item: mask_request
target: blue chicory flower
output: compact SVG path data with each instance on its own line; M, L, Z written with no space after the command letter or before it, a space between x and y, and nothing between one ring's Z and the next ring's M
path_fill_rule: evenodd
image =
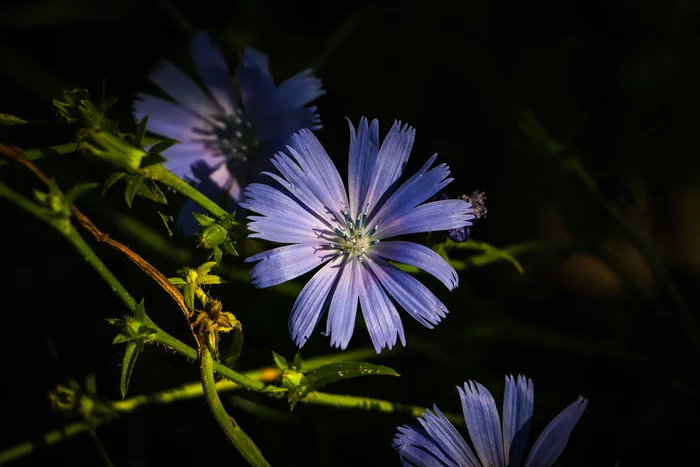
M154 133L181 142L161 153L167 160L163 165L181 178L193 181L198 189L213 200L221 203L229 212L237 209L242 197L244 186L269 165L269 158L286 144L293 133L304 128L315 130L321 127L316 107L306 105L323 94L320 81L307 69L276 86L269 71L268 57L250 47L245 49L236 72L236 89L222 53L205 32L199 32L191 42L190 49L196 69L208 92L204 90L170 61L164 60L150 73L150 79L175 102L168 101L148 94L138 94L132 110L137 121L149 115L148 130ZM190 212L202 210L189 200L180 213L177 226L187 235L195 233L197 227Z
M293 307L289 323L290 335L299 347L303 346L329 306L326 334L331 335L331 345L345 350L352 336L359 302L371 339L378 354L385 347L392 348L399 336L405 346L405 337L400 317L390 296L414 318L429 329L447 315L447 309L426 287L413 277L390 264L388 260L415 266L433 275L452 291L458 284L457 272L439 255L425 246L405 241L384 241L398 235L452 229L470 224L472 206L464 200L446 200L423 203L453 180L445 163L430 169L438 155L433 155L417 174L396 188L410 153L415 135L415 130L396 121L380 146L377 119L368 125L367 119L362 117L357 132L350 122L349 180L347 193L338 171L320 143L310 131L303 130L293 136L287 155L279 152L272 161L282 175L267 173L286 190L256 183L248 185L243 207L260 215L248 216L250 237L288 244L248 258L246 262L260 261L250 272L253 284L259 288L269 287L292 279L323 265L303 289Z
M435 405L433 414L429 409L418 420L421 426L402 426L391 444L399 453L403 466L496 467L518 467L522 466L534 405L534 388L531 380L519 375L515 382L512 376L506 376L506 381L503 408L502 427L493 397L485 387L472 381L464 384L464 390L458 387L467 428L477 455L475 455L464 439ZM576 401L563 410L546 427L533 446L524 463L524 467L550 467L563 451L574 428L587 406L587 400L580 396Z

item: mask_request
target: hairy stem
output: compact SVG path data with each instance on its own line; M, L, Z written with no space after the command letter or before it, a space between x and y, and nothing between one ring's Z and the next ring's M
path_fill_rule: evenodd
M219 425L241 455L250 465L255 466L269 467L269 463L264 458L259 449L252 440L242 429L238 424L226 411L219 397L216 386L214 375L214 361L211 353L206 345L202 342L198 345L199 349L199 353L201 376L201 380L205 398L215 418Z

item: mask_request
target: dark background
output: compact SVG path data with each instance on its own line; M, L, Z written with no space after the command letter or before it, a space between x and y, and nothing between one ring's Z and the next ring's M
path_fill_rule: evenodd
M545 241L547 249L522 257L524 276L506 262L460 272L460 287L450 294L432 278L421 277L452 311L436 330L426 330L403 314L408 345L375 361L394 367L402 378L370 377L336 384L327 390L461 412L456 386L469 378L488 386L500 406L505 374L525 374L535 381L536 400L531 444L547 422L581 393L590 403L557 465L672 465L693 454L698 433L697 346L670 287L676 289L694 320L697 316L700 257L700 192L697 161L699 4L689 0L662 2L432 0L408 2L232 1L36 0L4 2L0 10L0 111L30 120L30 126L0 128L1 141L28 148L71 142L75 130L58 119L50 102L65 88L80 87L120 98L112 114L123 130L133 130L130 109L133 92L148 89L147 72L163 56L184 60L192 28L209 30L234 67L245 44L268 53L277 83L308 66L315 67L328 93L316 102L325 128L317 133L345 178L348 142L346 116L357 122L362 115L379 118L383 136L396 118L418 129L409 174L436 151L457 179L447 189L452 197L479 189L487 192L489 214L471 230L474 238L499 246L530 240ZM116 331L104 319L125 314L122 304L71 247L51 229L1 200L3 318L0 450L64 425L49 405L47 393L57 385L95 373L100 397L117 400L122 347L110 345ZM273 465L398 465L397 455L389 445L398 425L414 421L406 416L299 405L290 415L283 402L237 391L236 395L277 410L274 415L250 413L223 394L229 409ZM243 464L200 398L164 406L149 406L96 430L114 465ZM249 369L271 364L270 349L290 357L295 353L285 324L295 297L232 281L211 291L243 322L246 341L239 368ZM189 239L175 238L179 250L159 251L128 228L123 216L136 217L161 235L165 233L153 203L138 197L130 211L117 187L104 197L88 196L78 204L102 229L134 249L170 276L183 264L177 252L194 252L196 265L207 255ZM192 344L179 310L140 270L105 246L92 245L135 298L146 297L147 311L163 328ZM153 345L139 359L131 384L130 395L154 392L199 378L196 365ZM103 465L92 438L84 434L18 461L14 465ZM672 279L671 286L640 254L602 205L566 167L569 157L577 158L597 183L604 203L617 208ZM40 166L65 188L84 180L105 181L111 168L75 155L42 160ZM563 158L549 157L519 130L519 115L528 109L566 149ZM41 186L21 168L4 167L1 179L26 192ZM303 350L306 357L331 352L321 324ZM365 328L358 323L350 349L370 345ZM245 268L241 258L224 257L227 266ZM182 199L171 194L169 212L176 213Z

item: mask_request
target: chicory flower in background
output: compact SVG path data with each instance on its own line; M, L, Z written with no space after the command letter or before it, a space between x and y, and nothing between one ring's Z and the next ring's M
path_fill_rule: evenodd
M170 61L164 60L150 73L150 78L172 101L146 94L138 94L134 106L134 115L137 120L149 115L148 131L181 142L161 153L167 160L164 166L181 178L193 181L198 189L213 200L223 205L229 212L237 208L243 193L242 189L256 175L269 166L269 158L286 144L293 133L301 129L317 130L321 127L315 107L307 105L324 93L319 79L314 77L308 69L276 86L270 74L267 57L254 49L246 48L236 71L236 88L223 54L205 32L200 32L191 40L190 51L197 71L205 87L205 91ZM180 213L177 225L184 234L192 234L197 230L191 211L202 211L195 203L188 200Z
M388 260L415 266L433 275L452 291L458 284L457 272L439 255L425 246L405 241L385 241L392 237L414 233L453 229L468 225L473 217L470 203L457 199L423 203L451 182L449 169L444 163L430 168L438 155L433 155L417 173L397 188L398 182L409 157L415 136L413 128L395 123L380 146L377 119L369 124L363 116L357 132L350 122L349 177L347 193L337 169L315 136L306 129L292 136L287 155L281 152L271 160L281 175L266 173L285 189L257 183L248 185L242 207L260 215L249 215L250 237L288 244L248 258L245 262L260 261L250 272L253 284L261 289L290 280L323 265L302 290L293 307L289 323L290 334L298 347L302 347L328 307L327 333L331 338L331 345L343 349L347 347L354 330L358 301L373 344L378 353L385 347L392 348L398 337L405 346L404 330L394 301L424 326L431 328L446 316L447 310L437 297L415 278L391 264Z
M421 426L402 426L391 444L399 453L403 466L507 467L518 467L522 466L534 405L534 388L531 380L519 375L516 383L512 376L507 376L504 396L502 424L499 420L495 401L487 389L480 384L471 381L464 384L464 390L458 387L467 428L476 452L476 456L463 438L435 405L433 414L429 409L418 420ZM587 406L587 400L580 396L576 401L566 408L550 422L536 441L524 463L524 467L550 467L563 451L574 428Z

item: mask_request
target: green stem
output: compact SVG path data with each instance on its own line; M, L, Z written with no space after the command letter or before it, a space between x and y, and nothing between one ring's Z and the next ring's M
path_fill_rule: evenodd
M169 171L159 164L145 168L144 175L153 180L156 180L180 193L201 206L218 219L222 219L229 214L214 202L186 182Z
M284 389L269 385L261 381L249 377L243 374L237 372L217 362L213 362L213 367L216 373L247 389L259 392L280 392L285 391ZM156 332L152 336L152 341L162 345L191 360L198 360L198 355L197 350L180 341L167 333L158 327L149 319L147 325L154 328Z
M252 466L265 466L269 467L269 463L265 460L259 449L246 433L241 428L233 418L226 412L220 399L217 390L214 375L214 363L212 355L207 346L203 343L200 344L200 358L201 380L205 398L215 418L219 425L244 459Z
M38 447L54 445L71 438L79 434L86 432L107 421L107 420L96 421L91 425L81 422L74 422L60 429L49 432L45 434L35 441L31 441L25 442L4 451L0 452L0 465L15 460L33 453Z
M428 408L419 406L402 404L389 401L364 397L317 392L309 392L300 402L309 404L331 406L340 408L357 409L369 411L376 411L386 413L405 414L412 418L421 416ZM464 425L464 418L458 415L442 412L453 424Z
M204 393L201 381L196 381L148 395L139 395L123 400L112 401L108 403L109 408L121 414L131 413L144 406L155 404L166 405L174 402L202 397ZM48 446L59 443L91 429L88 425L82 422L74 422L61 429L46 433L36 442L26 442L1 452L0 453L0 464L23 457L32 453L36 447L44 445ZM311 370L324 365L346 361L374 359L378 357L373 348L365 348L352 351L342 352L314 357L304 361L304 368ZM223 379L216 383L216 389L219 393L241 389L240 385L229 380ZM245 377L258 380L270 371L272 367L253 369L244 373ZM92 428L117 419L113 418L92 420ZM300 403L314 403L302 398Z
M24 153L29 160L34 160L46 156L56 155L69 154L76 152L78 148L78 143L69 143L43 148L33 149L24 151Z

